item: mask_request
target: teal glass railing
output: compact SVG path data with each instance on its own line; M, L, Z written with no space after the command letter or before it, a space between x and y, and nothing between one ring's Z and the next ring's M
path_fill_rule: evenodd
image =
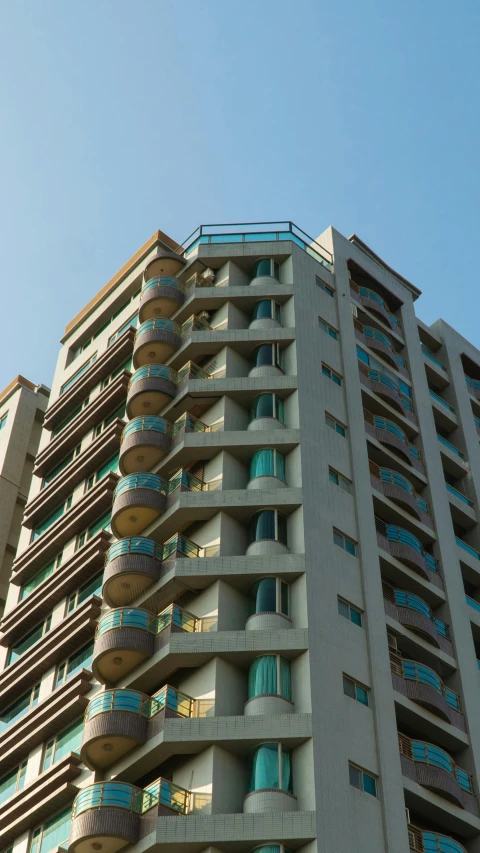
M464 455L461 451L448 441L437 433L437 440L441 443L461 459L464 459Z
M474 599L467 595L465 595L467 604L478 612L480 613L480 603L478 602Z
M145 430L158 432L170 436L173 434L173 428L171 424L163 418L155 416L144 416L142 417L137 417L130 421L125 427L122 434L122 441L132 434Z
M443 406L445 408L449 410L450 412L455 413L455 409L442 398L430 389L429 388L429 392L430 396Z
M473 786L470 774L458 767L450 755L444 750L431 743L422 740L412 739L404 735L399 733L398 737L400 749L400 753L415 762L427 764L437 767L448 773L456 779L461 788L469 793L473 794Z
M72 812L72 818L76 818L81 814L92 809L111 808L125 809L141 815L160 803L179 813L186 814L188 810L190 793L182 788L165 779L161 778L142 789L124 782L101 782L93 784L83 789L74 800Z
M448 638L448 627L443 621L436 618L433 613L429 605L417 595L402 590L392 589L394 602L397 606L411 609L421 613L434 623L436 629L443 637Z
M199 226L182 244L185 248L183 254L187 258L202 244L267 242L292 241L318 262L330 270L333 269L333 256L318 243L291 221L279 222L229 223L221 224L208 224Z
M152 364L141 367L134 372L129 381L129 388L138 381L143 379L156 378L160 378L168 380L174 383L177 381L177 372L174 370L164 365Z
M131 474L123 477L119 480L114 492L113 499L114 500L123 494L131 490L138 489L148 489L156 491L166 495L168 491L168 481L164 478L152 473L142 472L144 473Z
M364 417L367 422L371 424L377 429L389 432L396 436L408 449L412 457L420 461L421 457L420 451L413 445L409 443L405 433L399 426L392 421L383 417L374 415L364 408Z
M397 472L387 468L380 467L371 461L369 463L370 470L373 475L385 483L390 483L401 488L413 497L421 510L426 514L430 514L430 510L428 502L419 496L412 484L407 478Z
M424 853L466 853L466 849L459 843L450 837L432 832L418 830L419 835L421 838L421 847L418 847L418 850ZM417 852L417 847L413 849Z
M404 408L413 413L413 404L410 398L403 394L399 386L396 381L385 373L373 368L370 368L361 362L359 362L359 370L373 382L377 382L390 388L397 394ZM405 384L404 382L405 387L410 387Z
M111 562L118 557L131 554L147 556L161 561L163 558L163 546L153 540L143 537L134 537L117 540L107 551L105 563Z
M473 508L473 502L469 499L463 494L446 482L446 489L457 498L467 505Z
M434 363L440 368L446 372L446 368L433 354L423 343L421 347L423 353L428 359Z
M358 293L365 298L368 298L376 302L383 307L385 311L389 314L390 320L398 327L400 327L400 324L397 318L391 313L389 308L384 299L381 297L374 291L370 289L363 286L354 286L358 289ZM351 280L350 285L352 286L353 282Z
M176 534L163 544L162 549L163 558L164 560L173 554L177 552L188 558L192 558L199 557L202 549L195 543L180 534Z
M181 336L181 327L175 322L169 319L163 318L155 318L143 322L136 331L135 340L136 342L144 333L157 330L163 330Z
M94 697L88 704L84 718L86 723L97 715L114 711L121 711L131 713L150 719L160 712L166 709L173 712L182 717L191 717L196 715L195 710L196 700L169 685L165 685L162 689L151 697L141 692L124 688L119 688L107 690Z
M370 337L375 339L382 343L386 346L393 352L393 346L391 342L388 337L384 334L373 328L368 326L363 326L363 334L368 338Z
M423 557L428 568L435 572L438 572L438 567L436 559L424 549L419 540L412 534L408 531L391 524L386 524L383 520L376 518L375 520L377 532L387 538L389 541L398 542L409 546L419 553Z
M443 695L448 705L461 713L460 699L457 693L445 686L436 672L423 664L410 660L401 659L401 666L404 679L409 680L417 681L432 687Z
M169 495L179 488L185 489L191 491L200 491L204 489L206 484L199 478L187 471L181 469L172 476L168 482L168 488L167 490Z
M209 427L199 419L187 412L180 416L173 424L173 436L177 435L180 431L195 432L193 431L204 432L209 431Z
M155 635L172 625L187 632L194 632L197 628L198 619L192 614L176 605L172 604L157 615L141 608L116 608L109 611L98 621L96 636L100 636L108 631L124 627L136 628Z
M167 276L162 276L160 277L156 277L150 280L143 285L141 293L143 297L150 290L154 288L163 286L172 288L177 289L181 289L178 281L175 277Z
M455 539L456 543L465 551L473 557L478 560L480 560L480 553L473 548L458 537L456 535Z
M469 389L471 388L475 390L480 391L480 380L476 380L469 377L465 374L464 373L467 386Z

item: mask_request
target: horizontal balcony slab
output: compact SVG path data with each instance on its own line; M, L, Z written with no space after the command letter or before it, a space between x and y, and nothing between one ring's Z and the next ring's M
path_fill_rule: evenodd
M125 422L120 419L116 419L90 444L47 486L30 501L25 508L22 525L32 530L41 519L45 517L57 507L71 494L76 486L83 480L95 472L118 451Z
M109 473L94 486L39 538L31 544L18 556L13 565L14 573L22 572L24 576L31 577L59 553L66 544L95 521L109 511L112 505L113 493L119 478L117 474Z
M109 546L110 534L105 531L101 531L89 540L49 577L11 610L5 613L0 624L1 633L0 638L0 644L6 646L10 645L25 634L51 612L55 604L77 589L91 577L101 570L104 564L106 552ZM16 576L12 583L20 584L22 579Z
M59 426L69 413L73 409L88 395L90 391L125 361L132 352L135 335L135 330L130 326L112 346L108 347L85 372L72 387L54 401L46 411L43 425L45 429L52 430Z
M298 385L297 377L288 375L278 375L266 377L237 377L213 379L187 379L178 386L175 398L165 406L161 414L171 420L176 418L188 411L192 410L192 398L200 398L203 405L210 400L212 405L218 399L227 394L245 407L251 404L254 397L263 392L276 392L283 400L297 389Z
M401 754L402 774L411 780L452 802L456 805L477 817L479 816L479 805L476 797L462 788L453 774L442 768L432 764L412 760Z
M89 430L98 425L107 417L118 409L126 399L131 372L123 371L104 389L55 437L42 450L35 459L34 475L42 477L52 469L58 460L63 458L78 445L82 438Z
M407 726L411 727L419 738L423 738L428 741L441 743L443 748L452 753L464 750L470 743L467 733L439 717L399 692L395 691L394 696L396 716L399 727Z
M480 820L478 816L452 802L448 801L446 797L434 792L403 774L402 778L406 807L422 815L426 826L429 822L436 826L438 831L450 837L455 834L465 846L468 839L473 838L480 832Z
M220 430L209 432L199 432L182 431L175 436L171 451L154 470L161 473L164 469L169 470L174 464L180 468L185 464L194 460L212 459L222 450L230 450L236 458L248 464L254 451L267 447L279 449L282 453L287 453L300 443L300 430L285 428L266 432L262 431L238 430Z
M268 283L259 285L251 289L247 286L220 286L198 287L187 292L185 301L182 307L175 316L176 321L180 323L186 321L192 314L197 314L203 311L214 311L223 306L227 300L232 302L248 315L251 314L256 303L263 298L273 298L280 304L284 304L293 294L293 285L274 283Z
M275 326L267 329L247 329L195 330L185 338L180 347L170 359L169 366L179 369L189 360L196 361L197 358L216 354L228 346L245 359L250 360L255 349L259 344L270 342L285 346L295 340L296 330L292 327Z

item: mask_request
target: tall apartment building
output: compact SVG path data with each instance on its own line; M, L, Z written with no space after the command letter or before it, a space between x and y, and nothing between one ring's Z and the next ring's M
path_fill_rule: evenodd
M260 225L201 227L181 246L158 231L67 327L54 379L1 630L0 715L0 849L15 853L112 853L132 846L136 853L347 853L477 853L480 849L480 529L480 352L442 320L428 328L415 315L416 288L354 236L347 239L330 227L314 242L289 222Z
M0 614L5 606L9 580L21 530L23 513L31 483L34 460L39 446L43 417L48 403L49 389L42 385L37 386L19 374L0 394Z

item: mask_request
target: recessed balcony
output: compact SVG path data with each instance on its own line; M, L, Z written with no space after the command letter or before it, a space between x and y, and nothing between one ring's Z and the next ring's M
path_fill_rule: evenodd
M180 632L192 633L196 631L201 623L196 617L176 605L172 604L158 615L140 608L117 608L106 613L100 620L97 627L92 664L94 675L102 683L115 683L146 659L168 643L171 633Z
M385 609L386 613L401 624L423 637L447 654L453 656L453 648L449 635L449 630L447 624L435 617L428 603L418 596L401 589L395 589L389 585L382 583Z
M413 410L413 404L410 398L404 395L400 390L398 383L391 377L381 371L369 367L362 362L359 362L359 370L361 383L367 388L389 404L410 421L416 424L416 417Z
M293 788L290 751L278 742L262 743L254 749L250 758L251 773L250 780L250 790L244 800L243 812L249 814L271 812L275 813L296 811L298 807L297 800L293 793Z
M107 554L103 582L102 596L110 607L127 606L154 583L158 581L171 565L171 561L179 558L202 557L204 549L180 534L176 534L162 545L150 539L142 537L124 538L113 544Z
M383 417L375 415L365 409L363 409L366 431L381 443L391 447L397 452L411 465L421 472L425 472L422 460L421 451L409 442L405 432L393 421Z
M431 743L422 740L412 739L398 732L398 737L401 760L402 773L413 781L441 796L473 814L478 816L479 811L477 799L474 794L472 775L457 766L452 758L446 751Z
M282 326L281 319L281 307L274 299L263 299L256 303L253 310L252 319L249 325L249 329L254 330L277 328Z
M285 553L289 551L287 544L287 522L286 517L275 509L266 509L258 512L250 519L248 531L249 540L249 544L246 552L247 556L262 556Z
M264 655L255 659L250 666L248 678L248 699L244 711L245 716L269 716L294 712L292 697L290 663L279 655Z
M408 376L408 371L406 367L405 361L396 351L392 342L387 335L372 327L363 325L359 320L354 319L355 336L370 349L378 353L393 367Z
M163 729L165 717L182 718L199 717L200 702L166 684L162 689L152 696L130 689L111 689L97 695L90 702L86 710L81 750L82 761L92 769L106 769L134 748L145 743L149 738Z
M158 475L146 472L134 474L130 474L120 479L114 491L111 524L114 535L118 538L135 536L142 532L150 523L164 513L167 503L168 481Z
M137 330L135 337L133 355L133 365L135 369L150 364L162 364L181 346L181 327L170 319L159 318L148 320L141 324Z
M257 630L281 630L290 628L293 624L290 615L290 602L289 585L277 577L264 577L259 580L251 587L249 595L251 607L251 614L247 620L245 627L246 631Z
M372 289L358 285L350 278L350 288L354 296L365 308L378 316L383 320L385 320L392 330L401 335L401 329L399 321L390 311L384 299Z
M480 380L470 378L470 377L464 374L468 391L475 399L480 401Z
M171 450L173 433L172 425L164 419L157 416L145 416L135 418L126 425L122 434L119 462L121 473L126 474L151 471Z
M466 849L458 842L451 837L431 831L421 829L410 824L408 825L409 847L411 853L467 853Z
M466 724L461 708L460 697L456 692L445 686L438 674L431 668L419 662L402 658L401 656L390 652L390 662L394 689L447 722L466 732Z
M380 492L393 501L414 514L417 519L427 526L433 529L433 521L431 517L429 503L418 495L413 485L406 477L391 469L379 466L369 459L369 466L372 484L375 489Z
M172 276L162 276L152 278L143 285L140 299L139 314L140 323L160 317L165 318L169 318L183 303L185 297L177 279Z
M174 398L177 392L176 384L177 374L173 369L161 364L153 364L141 367L135 371L130 380L128 390L126 406L129 419L148 414L156 415L168 402Z
M410 532L395 525L385 523L382 519L375 518L378 546L437 586L443 588L443 583L439 575L437 562L431 553L426 551L419 540Z
M253 400L248 430L269 431L273 429L285 429L284 402L274 393L264 393L257 396Z
M72 821L68 846L69 853L89 853L100 850L104 853L114 853L129 844L135 844L140 838L142 816L155 807L158 815L169 816L188 814L190 802L190 792L161 777L143 789L124 782L99 782L84 788L77 796L73 804Z

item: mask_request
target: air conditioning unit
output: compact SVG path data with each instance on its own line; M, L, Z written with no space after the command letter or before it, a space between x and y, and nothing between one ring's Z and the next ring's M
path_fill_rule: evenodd
M201 277L204 282L205 283L209 283L209 284L213 283L215 277L215 273L212 269L208 268L207 268L201 273Z
M408 808L405 808L405 809L407 824L410 825L410 813Z
M357 306L353 303L351 303L352 313L355 316L353 317L358 317L358 313Z
M389 648L396 651L398 650L397 639L394 635L387 632L388 644Z

